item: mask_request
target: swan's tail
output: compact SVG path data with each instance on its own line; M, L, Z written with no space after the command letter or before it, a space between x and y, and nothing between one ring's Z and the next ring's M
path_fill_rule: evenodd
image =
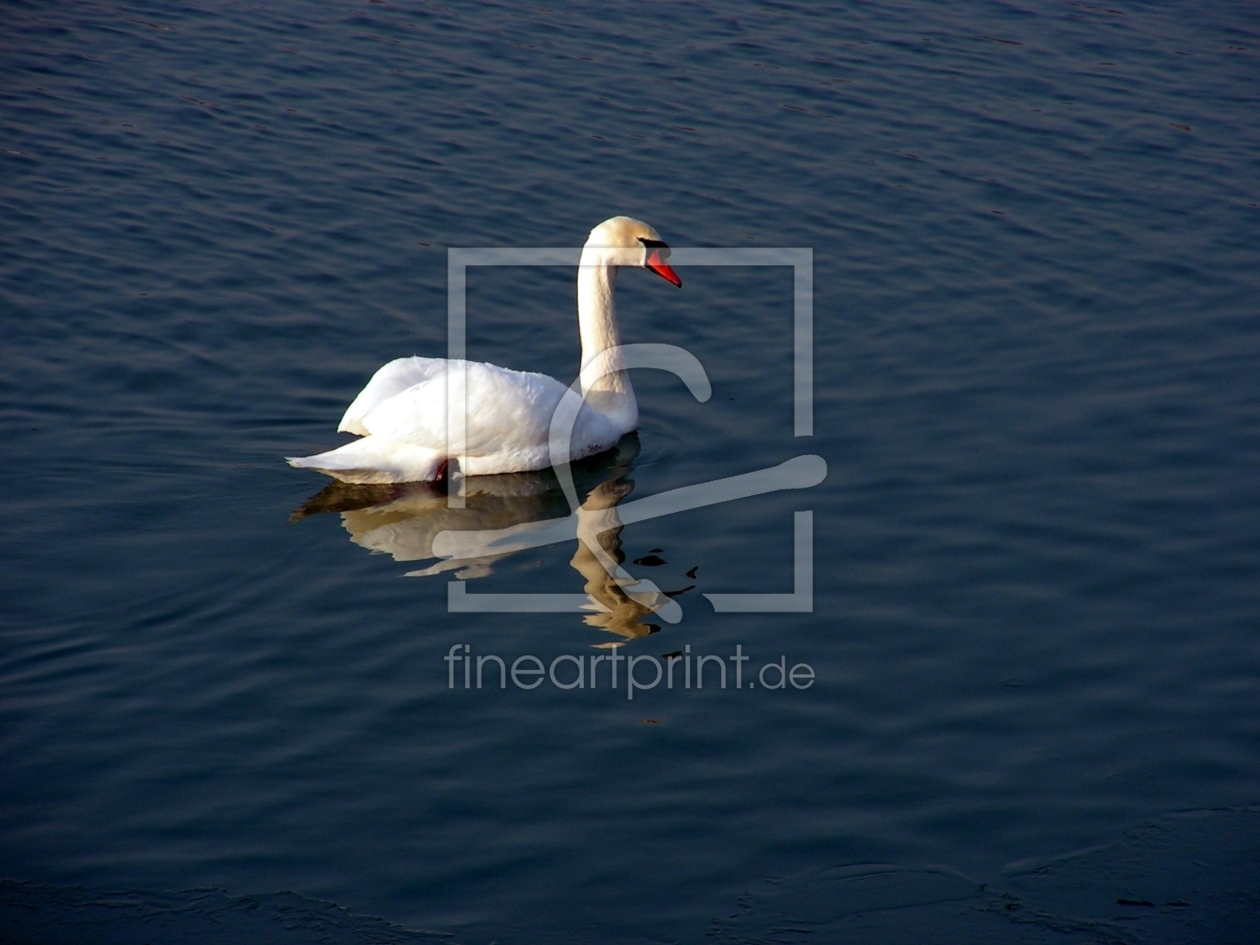
M295 467L312 469L345 482L371 484L438 480L445 471L446 457L439 452L417 445L393 442L372 436L367 436L326 452L306 457L287 457L289 464Z

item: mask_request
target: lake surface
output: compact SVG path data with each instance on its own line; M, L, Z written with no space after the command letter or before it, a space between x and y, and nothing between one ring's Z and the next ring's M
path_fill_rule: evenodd
M1260 924L1260 119L1260 24L1250 3L565 4L556 8L374 1L339 4L7 3L0 15L0 300L5 552L0 678L0 931L21 941L310 941L530 942L853 941L1255 941ZM624 340L682 345L705 365L713 397L700 403L668 372L638 371L639 434L574 471L586 504L613 507L812 455L826 460L825 482L631 523L604 539L633 575L677 593L679 623L623 606L610 614L449 612L449 583L478 594L582 593L594 575L572 539L443 572L428 555L434 531L565 517L569 505L547 474L470 488L463 520L427 490L339 490L282 460L339 445L337 419L377 366L397 356L446 354L449 247L579 247L592 226L618 212L648 220L674 247L808 247L813 250L813 435L794 436L792 268L680 266L681 291L643 271L622 273L618 297ZM809 688L618 688L465 688L454 654L557 657L735 654L808 667ZM573 380L578 359L572 267L468 269L469 356ZM812 512L812 611L718 614L704 594L793 592L795 513Z

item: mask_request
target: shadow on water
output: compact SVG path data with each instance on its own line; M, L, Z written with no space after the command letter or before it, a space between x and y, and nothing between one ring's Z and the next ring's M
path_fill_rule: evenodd
M406 573L411 577L428 577L451 571L462 581L492 575L494 564L517 553L520 549L469 557L443 557L434 551L434 542L442 532L496 532L518 526L565 520L572 512L553 469L534 472L474 477L465 480L464 508L450 507L447 481L392 484L353 484L334 481L293 511L288 520L295 523L319 514L338 513L353 543L405 562L437 559L432 565ZM597 522L588 527L578 524L579 540L570 564L584 579L583 591L588 599L584 622L628 640L656 633L661 626L641 620L687 590L628 594L626 577L609 572L608 559L619 568L625 561L621 537L623 528L613 509L635 489L629 476L640 447L637 435L631 433L612 449L571 465L576 494L584 497L577 515L579 522ZM621 641L599 645L620 646Z

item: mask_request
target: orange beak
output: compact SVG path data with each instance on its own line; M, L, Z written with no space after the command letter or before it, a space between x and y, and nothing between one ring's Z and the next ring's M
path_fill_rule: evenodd
M645 262L646 267L671 283L677 287L681 287L682 283L681 279L671 267L660 258L659 250L653 250Z

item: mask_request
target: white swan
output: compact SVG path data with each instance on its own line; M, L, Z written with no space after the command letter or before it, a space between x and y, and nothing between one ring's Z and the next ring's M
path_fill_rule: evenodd
M360 435L361 439L318 455L287 458L292 466L314 469L346 482L365 483L432 481L444 476L450 455L466 457L465 476L528 471L549 467L549 434L552 417L567 388L557 380L541 374L515 371L491 364L415 357L394 360L380 368L346 411L337 430ZM615 317L614 290L618 267L632 265L649 269L679 287L681 280L665 261L670 250L651 226L629 217L616 216L593 228L582 252L578 275L578 312L583 368L609 349L612 371L581 387L585 399L574 426L569 458L576 459L606 450L638 425L637 402L619 350L620 338ZM457 399L466 391L467 419L463 442L447 442L447 388Z

